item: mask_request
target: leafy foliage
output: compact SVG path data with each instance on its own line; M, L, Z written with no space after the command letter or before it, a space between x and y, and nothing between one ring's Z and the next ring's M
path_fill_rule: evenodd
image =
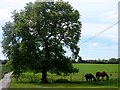
M65 2L55 2L57 3L51 2L40 2L42 3L35 2L34 4L30 2L25 7L25 9L20 11L21 12L14 11L12 16L14 21L12 22L7 22L3 28L3 36L2 46L4 49L3 51L6 56L12 61L13 71L14 69L15 73L19 74L28 70L31 70L35 72L42 72L42 80L43 82L47 82L47 72L50 71L54 72L54 73L58 72L67 73L78 72L78 70L74 68L70 62L69 57L66 57L65 54L66 52L63 47L67 47L71 50L73 58L76 59L78 55L79 51L77 44L79 40L81 32L81 22L79 21L79 17L80 15L78 11L73 9L73 8L69 3Z

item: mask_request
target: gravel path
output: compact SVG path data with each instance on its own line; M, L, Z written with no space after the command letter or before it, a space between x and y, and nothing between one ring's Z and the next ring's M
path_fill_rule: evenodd
M9 84L11 80L10 77L12 73L12 72L5 74L3 78L3 79L0 80L0 90L3 88L8 88Z

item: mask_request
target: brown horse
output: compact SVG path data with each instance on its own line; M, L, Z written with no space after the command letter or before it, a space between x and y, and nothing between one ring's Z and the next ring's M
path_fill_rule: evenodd
M102 77L102 82L104 79L105 76L107 81L108 79L109 81L109 77L107 73L105 72L97 72L96 75L97 80L100 81L100 77Z
M93 76L95 75L92 75L90 72L89 74L85 74L84 78L85 76L86 80L86 83L88 81L92 81L92 78L95 82L96 80L97 79Z

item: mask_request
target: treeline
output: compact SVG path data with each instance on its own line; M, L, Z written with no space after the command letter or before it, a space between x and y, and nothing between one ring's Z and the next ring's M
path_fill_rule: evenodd
M104 59L92 60L82 60L82 58L80 56L77 61L71 59L71 62L74 63L87 63L100 64L118 64L120 62L120 58L116 59L117 58L111 58L108 60ZM6 64L8 60L0 60L0 64Z
M70 61L73 63L86 63L99 64L118 64L120 62L120 58L116 59L117 58L111 58L107 60L105 59L92 60L82 60L81 56L80 59L79 57L77 61L73 60Z
M4 60L0 60L0 64L5 64L9 61L6 59Z
M120 58L116 59L117 58L111 58L108 60L104 59L92 60L82 60L82 58L80 56L77 61L71 59L71 62L74 63L86 63L99 64L116 64L120 63ZM8 60L0 60L0 64L6 64Z

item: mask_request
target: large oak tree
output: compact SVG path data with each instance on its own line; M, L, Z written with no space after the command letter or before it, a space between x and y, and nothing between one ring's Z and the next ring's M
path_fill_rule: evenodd
M31 70L35 72L42 72L42 80L43 82L47 82L47 72L49 71L55 73L60 73L58 74L64 73L66 74L78 71L77 69L73 67L68 56L65 56L66 51L64 47L66 47L71 50L73 59L76 59L78 55L79 51L79 47L77 45L78 41L79 42L81 31L81 27L80 16L79 12L72 7L68 2L64 2L63 1L59 2L39 2L31 3L31 2L26 5L24 9L19 12L15 11L13 13L13 22L7 22L3 28L3 42L2 40L3 53L8 57L11 62L14 72L20 76L21 73L28 70Z

